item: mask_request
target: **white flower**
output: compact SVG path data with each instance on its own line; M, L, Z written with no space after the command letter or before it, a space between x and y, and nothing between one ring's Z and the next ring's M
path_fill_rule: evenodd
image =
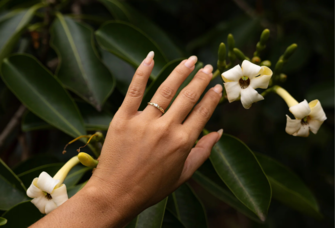
M319 100L314 100L309 103L305 100L289 108L290 112L294 115L296 119L291 119L287 114L287 119L286 132L291 135L295 136L308 137L309 135L309 130L315 134L317 133L319 129L323 122L327 119L324 111Z
M45 214L49 213L65 202L68 198L66 186L63 184L59 187L56 186L60 181L53 178L47 173L43 171L38 178L34 178L31 185L27 190L27 195L32 198L35 198L31 202L39 209L41 213Z
M248 60L244 60L242 64L242 68L238 65L227 71L222 73L222 78L225 82L224 84L226 91L228 100L230 103L238 99L241 97L242 104L245 109L249 109L253 103L265 99L254 89L259 88L265 89L267 88L272 75L272 72L270 68L263 66L261 67L252 63Z

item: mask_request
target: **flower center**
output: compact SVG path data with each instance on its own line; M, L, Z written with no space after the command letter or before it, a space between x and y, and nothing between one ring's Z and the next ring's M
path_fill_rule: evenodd
M308 121L310 118L311 117L307 116L305 117L301 120L301 124L304 125L308 125Z
M245 76L243 76L239 81L239 83L242 89L243 89L247 88L250 84L250 80L249 77Z
M45 197L49 200L53 199L52 198L52 196L48 193L45 192L44 195L45 193Z

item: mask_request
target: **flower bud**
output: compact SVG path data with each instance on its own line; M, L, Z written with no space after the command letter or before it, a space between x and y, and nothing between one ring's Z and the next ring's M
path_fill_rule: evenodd
M254 56L252 59L252 62L256 64L260 64L261 60L258 56Z
M267 60L263 61L259 64L262 66L272 67L271 66L271 61Z
M84 152L80 152L78 155L78 158L81 163L82 164L87 167L94 168L98 165L98 161L93 158L88 154Z
M244 53L237 48L234 48L233 50L237 58L239 58L241 61L246 60L250 61L250 60L246 55L245 57Z
M290 57L295 51L297 47L297 44L293 44L289 46L286 50L282 56L282 57L284 60L288 60L289 57L290 59Z

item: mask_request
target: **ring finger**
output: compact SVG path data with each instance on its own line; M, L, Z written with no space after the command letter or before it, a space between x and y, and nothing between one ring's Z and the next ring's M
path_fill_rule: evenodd
M161 84L152 98L150 102L159 105L164 111L168 107L172 99L180 86L187 77L193 70L197 61L197 56L191 56L186 60L182 61L171 73L167 79ZM143 111L144 115L151 118L155 116L161 117L162 113L158 108L151 106L153 105L149 105Z

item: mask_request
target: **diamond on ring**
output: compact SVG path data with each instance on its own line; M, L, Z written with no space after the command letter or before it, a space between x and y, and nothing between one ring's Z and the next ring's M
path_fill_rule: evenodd
M156 103L148 102L148 105L150 105L156 108L162 112L164 114L165 113L164 109L157 104Z

